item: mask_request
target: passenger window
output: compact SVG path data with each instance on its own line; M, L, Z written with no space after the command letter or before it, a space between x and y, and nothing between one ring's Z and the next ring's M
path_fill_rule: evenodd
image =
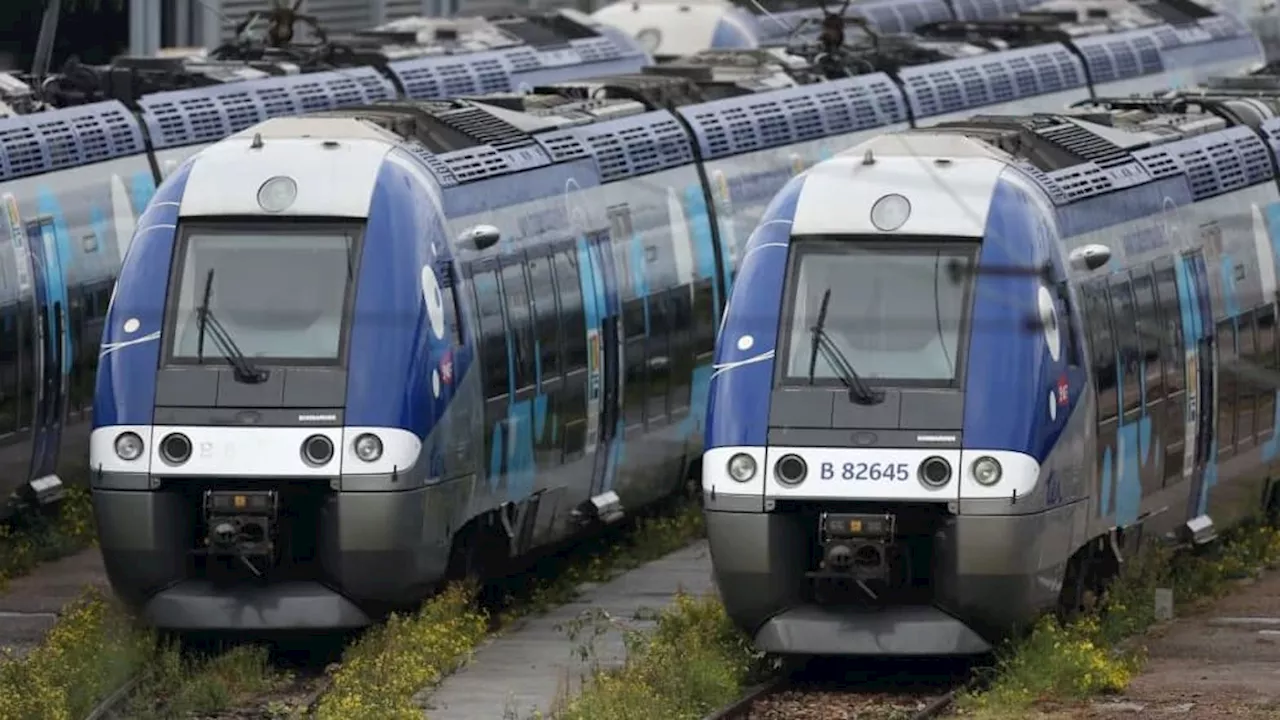
M1135 410L1141 407L1142 377L1142 353L1139 343L1130 281L1126 278L1113 281L1110 292L1112 315L1112 326L1115 338L1118 368L1124 383L1119 388L1125 412Z
M1106 287L1102 281L1094 281L1082 287L1082 293L1088 308L1088 326L1091 357L1099 404L1098 415L1100 421L1115 417L1117 412L1115 346L1109 320Z
M535 353L529 299L529 294L524 271L526 261L522 254L505 259L501 275L503 285L504 303L511 341L512 362L515 373L514 387L518 390L533 386L536 382L534 357Z
M458 311L457 288L454 279L454 266L452 262L446 261L438 264L436 268L436 275L440 285L441 299L446 331L445 339L453 345L461 345L463 341L461 325Z
M1171 396L1183 390L1185 383L1185 358L1183 345L1182 320L1175 269L1171 258L1163 258L1155 263L1155 283L1162 324L1161 331L1161 350L1165 379L1166 396Z
M16 305L10 305L0 311L0 437L16 431L19 425L19 388L18 384L20 353L20 347L18 334L19 324Z
M646 359L645 355L646 345L644 337L636 337L625 342L625 361L624 413L625 425L628 429L643 425L646 400Z
M586 369L588 357L586 334L587 330L581 288L581 282L576 265L576 250L569 249L555 254L555 278L560 301L565 373Z
M490 266L492 262L486 262L484 268L474 270L471 284L473 289L479 322L479 343L484 376L485 398L492 398L508 394L510 390L509 378L507 340L502 315L502 303L496 273Z
M560 326L551 256L530 258L528 266L530 285L533 300L538 347L541 364L541 375L544 380L558 377L561 371L560 354Z
M1264 371L1276 372L1275 319L1275 305L1267 304L1255 310L1256 338L1255 363ZM1274 430L1275 395L1275 387L1269 384L1256 388L1258 399L1255 420L1256 433L1260 439L1266 431Z
M1148 404L1159 401L1165 396L1162 360L1162 326L1156 298L1154 281L1151 272L1147 267L1134 271L1133 284L1134 297L1136 304L1136 324L1138 340L1145 365L1146 400Z
M31 302L19 303L17 310L20 346L18 383L19 393L19 407L18 428L25 428L32 424L36 405L37 393L35 365L37 348L35 340L34 317L35 312Z
M671 395L669 409L672 414L684 411L689 407L694 360L691 342L692 317L691 310L691 286L685 285L674 288L669 292L671 337L670 346L670 385Z
M1262 367L1272 370L1280 369L1280 361L1278 357L1280 353L1280 348L1277 344L1276 329L1276 313L1274 304L1267 304L1257 309L1256 313L1258 364Z
M648 389L648 398L646 414L646 422L652 424L655 420L666 416L668 399L670 366L670 334L671 330L668 303L668 292L650 298L649 331L647 337Z
M1219 369L1218 376L1218 426L1215 431L1219 439L1219 452L1232 448L1235 441L1236 389L1237 376L1235 372L1236 348L1236 333L1233 319L1226 319L1217 324L1215 342Z
M1252 378L1252 373L1246 374L1237 372L1233 373L1237 389L1237 441L1248 440L1254 437L1255 404L1258 396L1258 386ZM1243 313L1238 319L1238 355L1244 366L1250 370L1259 370L1256 346L1256 334L1254 324L1254 312Z
M719 321L715 309L713 281L709 279L695 281L692 314L694 324L692 340L695 356L700 356L713 352L716 331Z
M645 314L646 310L646 300L642 297L635 297L623 303L622 314L624 333L624 338L630 339L644 336L646 332Z

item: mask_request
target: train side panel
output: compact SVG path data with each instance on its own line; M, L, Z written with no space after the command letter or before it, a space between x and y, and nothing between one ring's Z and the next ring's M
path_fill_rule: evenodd
M55 475L59 478L84 480L88 425L84 420L91 404L99 341L115 275L132 235L136 219L156 189L138 125L123 104L108 102L66 110L40 123L39 131L32 130L33 118L21 116L0 120L26 152L9 154L0 166L5 182L0 195L0 389L0 498L5 498L28 481Z
M1279 197L1274 182L1268 181L1194 202L1185 182L1162 181L1133 191L1092 199L1065 209L1061 215L1068 249L1101 242L1112 249L1112 260L1099 271L1077 276L1088 331L1093 391L1097 399L1095 465L1090 536L1141 523L1144 531L1160 535L1181 530L1192 518L1207 517L1218 527L1226 527L1261 509L1265 481L1275 468L1275 394L1230 367L1238 360L1264 367L1276 366L1274 245L1267 214ZM1141 213L1142 218L1114 224L1105 218Z

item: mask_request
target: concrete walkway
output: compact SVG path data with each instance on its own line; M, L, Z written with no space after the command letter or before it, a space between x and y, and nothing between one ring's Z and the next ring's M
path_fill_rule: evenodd
M653 625L632 620L641 609L659 610L672 602L679 589L698 596L714 590L707 542L701 541L622 575L606 583L582 586L578 599L540 616L527 618L479 648L470 664L435 687L419 694L419 703L429 720L523 720L539 710L545 715L559 701L579 693L583 676L589 676L593 667L618 667L626 657L620 630L612 629L594 638L596 625L583 615L603 611L637 629ZM580 648L589 643L592 649L590 657L583 661ZM574 626L583 626L577 640L569 637Z
M44 634L51 628L63 607L78 597L88 586L108 587L100 553L96 547L65 558L38 566L31 574L11 580L0 593L0 648L7 648L20 656L24 655L43 638Z

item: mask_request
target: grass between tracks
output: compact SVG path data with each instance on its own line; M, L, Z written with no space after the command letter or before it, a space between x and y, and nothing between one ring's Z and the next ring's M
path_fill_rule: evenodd
M269 668L265 650L246 646L203 660L182 660L176 645L157 645L154 634L139 627L119 605L93 588L67 607L43 641L24 657L0 656L0 720L78 720L86 716L96 705L142 669L148 672L119 716L131 720L157 720L189 716L193 713L214 713L232 706L243 697L259 694L289 681L287 676Z
M645 633L610 619L607 623L621 626L628 656L622 668L596 671L578 696L568 699L552 715L558 720L696 720L740 697L749 683L760 680L768 668L763 656L752 649L749 639L733 625L717 597L680 594L672 605L645 619L656 619L656 627ZM543 718L537 712L531 718Z
M86 487L70 486L62 504L47 510L33 510L21 513L5 524L0 524L0 590L3 590L8 581L27 574L40 564L72 554L89 546L94 542L94 527L89 492Z
M1143 649L1121 643L1145 631L1155 623L1154 590L1161 587L1174 589L1175 603L1184 609L1209 602L1232 590L1232 580L1256 575L1265 567L1280 562L1280 529L1251 524L1228 534L1222 543L1204 552L1177 555L1153 546L1145 548L1114 583L1094 610L1063 626L1050 616L1039 622L1030 634L1002 650L993 682L983 692L963 695L957 700L957 714L982 720L1026 718L1038 703L1062 701L1123 690L1143 665ZM649 720L654 717L695 720L729 703L773 668L730 623L718 599L683 597L659 615L656 630L646 633L623 629L629 656L622 669L597 671L581 693L553 715L559 720Z
M1260 524L1249 524L1230 532L1220 543L1205 551L1174 555L1170 550L1147 546L1122 572L1093 611L1064 625L1052 618L1043 618L1027 636L1003 649L993 682L985 691L958 698L957 714L986 720L1024 718L1039 704L1076 700L1096 695L1123 691L1144 663L1144 650L1139 643L1127 643L1156 623L1154 596L1156 588L1172 588L1177 608L1192 609L1223 596L1236 586L1230 581L1256 576L1265 568L1280 562L1280 529Z
M568 601L582 582L601 581L679 548L702 535L701 513L695 503L681 500L662 511L591 539L560 557L543 560L511 583L491 612L479 608L474 587L452 586L411 615L397 615L366 633L347 648L314 715L321 720L393 720L423 716L412 697L461 665L484 637L505 627L511 620ZM77 720L140 669L147 673L119 716L135 720L147 720L212 714L267 695L290 684L290 676L271 667L264 649L246 646L200 660L183 660L175 647L157 644L154 634L141 628L112 599L93 589L66 608L44 640L23 658L0 654L0 720ZM298 717L298 708L274 701L261 710L266 717Z
M590 540L563 556L542 560L507 589L506 602L498 603L491 614L475 604L475 588L453 585L412 615L394 616L386 623L372 629L344 651L343 661L332 675L332 683L315 711L317 720L421 720L423 712L413 699L420 690L434 684L463 664L480 641L492 632L500 632L511 620L571 600L582 582L599 582L687 545L703 534L702 513L694 501L680 500L665 512L637 520L633 526Z

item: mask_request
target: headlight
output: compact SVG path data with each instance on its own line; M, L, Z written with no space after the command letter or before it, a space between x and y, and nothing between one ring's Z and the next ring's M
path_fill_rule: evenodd
M132 461L140 457L143 451L144 447L142 439L136 434L132 432L124 432L117 437L114 444L115 451L119 458L126 461Z
M742 482L750 481L755 476L757 469L756 461L749 455L742 452L731 457L727 464L727 472L735 481Z
M318 467L325 465L332 459L334 452L334 447L329 438L323 435L318 434L307 437L302 446L302 454L304 461L313 466Z
M799 455L789 454L780 458L775 466L775 473L779 481L787 485L793 486L802 483L807 475L807 464Z
M159 448L162 459L172 465L179 465L186 462L190 458L192 450L191 440L181 433L171 433L162 440Z
M1002 469L1000 463L994 458L987 456L978 458L973 464L972 469L975 480L982 485L987 486L992 486L1000 481L1002 473Z
M939 488L947 484L951 478L952 468L946 459L938 456L934 456L925 459L920 465L918 473L920 481L928 487Z
M370 434L362 434L355 439L354 444L354 450L357 456L363 461L371 463L376 461L382 456L383 450L383 446L380 440L376 435Z

